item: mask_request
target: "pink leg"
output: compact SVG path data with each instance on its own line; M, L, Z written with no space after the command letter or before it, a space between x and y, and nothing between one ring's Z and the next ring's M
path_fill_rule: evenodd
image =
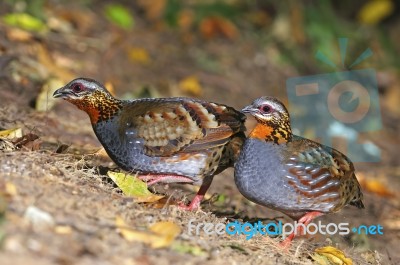
M210 186L211 184L211 182L206 183L208 184L203 184L200 188L195 197L194 197L189 205L180 204L179 207L181 209L190 211L198 209L203 198L204 198L205 194Z
M150 174L146 175L142 175L138 176L139 179L143 181L147 182L147 185L150 186L157 183L161 182L162 183L191 183L194 181L193 180L187 177L178 175L169 175L153 174Z
M304 224L306 226L314 219L322 215L323 215L323 213L315 211L313 212L309 212L307 213L302 217L298 220L298 223ZM292 241L296 235L300 235L303 233L302 228L302 227L298 227L298 230L289 235L286 239L279 244L280 247L284 249L288 249L290 246Z

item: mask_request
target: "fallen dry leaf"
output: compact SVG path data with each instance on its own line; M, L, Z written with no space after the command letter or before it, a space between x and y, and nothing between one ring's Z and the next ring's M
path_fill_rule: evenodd
M155 21L160 19L163 17L167 2L166 0L154 0L150 1L146 0L138 0L137 3L145 12L146 17L148 20Z
M72 229L70 226L62 225L57 225L54 229L54 231L58 234L66 235L71 234L73 230Z
M365 175L360 172L360 173L357 174L357 178L363 190L366 191L370 192L382 197L386 197L390 198L395 196L395 194L388 189L381 181L375 178L369 178L365 177Z
M312 256L313 259L321 265L351 265L353 264L351 259L346 257L344 253L340 250L334 247L330 246L325 246L327 247L322 247L315 249L315 253Z
M200 24L200 31L202 35L205 39L212 39L220 35L229 39L236 39L239 34L239 33L235 25L230 21L225 18L217 16L211 16L203 19Z
M144 65L148 65L151 61L150 56L147 50L143 48L137 47L129 47L127 51L129 59L134 62L137 63Z
M25 147L31 150L38 150L40 146L40 142L35 140L39 139L39 136L36 135L31 133L30 133L23 135L23 136L16 139L12 142L15 146L17 148Z
M180 81L178 85L180 89L184 92L188 93L194 96L201 96L203 92L202 86L201 86L197 77L195 76L188 76Z
M55 78L51 78L43 85L41 91L37 97L35 107L37 111L41 111L43 112L47 111L53 107L56 101L56 99L52 96L55 91L59 88L63 86L64 86L64 82L59 79Z
M147 184L136 177L136 176L123 173L120 173L109 171L107 173L109 177L113 180L126 196L133 197L136 202L154 202L159 200L165 196L160 195L156 195L150 192L147 188Z
M7 139L13 139L18 137L22 137L22 129L20 128L16 128L12 129L4 130L0 131L0 138Z
M195 15L193 11L187 8L182 10L181 10L178 15L177 23L180 30L185 31L189 31L194 23Z
M25 42L32 41L33 39L33 34L25 30L17 28L6 28L6 34L8 39L13 42Z
M395 10L393 1L389 0L382 0L378 1L374 0L369 0L371 1L366 2L361 8L358 14L358 18L360 22L365 23L363 24L373 25L377 24L392 13Z
M0 181L0 196L8 197L15 197L13 196L17 195L17 189L15 185L13 183L5 181Z
M371 180L367 180L364 187L367 191L371 192L383 197L393 197L396 195L390 191L389 190L385 185L378 180L374 179L369 179Z
M181 230L179 226L174 223L166 221L156 223L149 227L149 231L138 231L133 229L129 227L126 223L121 217L117 216L115 222L116 227L117 227L119 232L126 240L130 242L137 241L142 242L149 245L153 248L161 248L170 246L175 238L180 234Z

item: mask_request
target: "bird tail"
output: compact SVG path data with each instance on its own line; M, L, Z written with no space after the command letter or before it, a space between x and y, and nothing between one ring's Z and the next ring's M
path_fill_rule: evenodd
M360 209L364 209L365 207L362 201L363 197L363 193L362 193L360 185L354 173L352 177L353 184L354 185L352 185L354 189L352 193L354 195L353 199L349 202L349 204L355 206Z
M364 209L365 207L361 199L360 199L356 201L351 201L349 204L356 207L360 209Z

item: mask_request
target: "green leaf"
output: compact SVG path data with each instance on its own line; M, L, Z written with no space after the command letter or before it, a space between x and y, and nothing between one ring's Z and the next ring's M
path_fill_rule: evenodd
M176 242L178 243L173 244L172 247L173 250L178 252L181 253L186 253L191 254L195 256L204 256L207 254L205 250L204 250L199 246L194 246L184 243Z
M118 26L122 28L127 30L131 29L134 25L134 19L129 10L125 7L121 5L117 4L110 4L105 7L105 15L108 20Z
M109 171L108 170L107 174L116 184L122 191L126 195L135 198L137 202L154 202L159 200L165 196L157 195L150 192L147 188L147 184L136 177L136 176L123 173L120 173Z
M21 28L25 30L38 32L43 31L47 29L46 25L39 19L30 15L26 13L11 13L3 16L2 20L7 24L13 26L15 26Z

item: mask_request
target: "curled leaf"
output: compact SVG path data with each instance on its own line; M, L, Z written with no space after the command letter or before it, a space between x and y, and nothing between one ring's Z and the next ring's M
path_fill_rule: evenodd
M340 250L334 247L330 246L325 246L327 247L322 247L315 249L315 252L313 256L312 254L312 258L320 264L323 265L351 265L353 264L351 259L346 257L344 253Z

